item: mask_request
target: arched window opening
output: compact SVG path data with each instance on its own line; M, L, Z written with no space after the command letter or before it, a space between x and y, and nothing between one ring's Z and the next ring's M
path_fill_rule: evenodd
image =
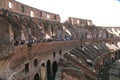
M40 65L43 67L45 67L45 64L43 63Z
M50 15L48 14L47 13L47 18L50 19Z
M35 17L34 12L32 11L30 11L30 15L31 17Z
M55 59L56 54L57 53L53 52L53 56Z
M21 12L24 13L25 11L25 9L23 5L21 5Z
M19 21L19 17L15 15L14 14L13 18L16 23L20 22Z
M9 2L9 8L13 8L13 3L11 2Z
M51 69L51 63L49 59L47 62L47 80L52 80Z
M25 23L22 24L28 25L29 22L27 18L23 18L23 22Z
M46 70L45 63L42 63L41 66L41 71L40 69L41 75L41 79L44 80L46 79Z
M40 77L38 73L36 73L34 77L34 80L40 80Z
M56 73L58 69L58 65L56 61L54 61L52 65L52 70L53 76L53 80L55 79Z
M78 25L80 22L78 19L77 21Z
M29 63L26 63L25 66L25 72L29 72Z
M40 17L42 17L42 12L40 12Z
M36 58L34 61L34 66L36 67L38 64L38 60Z
M61 57L62 53L62 50L59 50L59 54Z

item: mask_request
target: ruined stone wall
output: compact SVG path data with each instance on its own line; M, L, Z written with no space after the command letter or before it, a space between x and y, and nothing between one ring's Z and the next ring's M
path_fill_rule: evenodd
M72 25L81 26L94 26L93 22L91 21L93 20L83 19L78 18L70 17L69 16L68 21L72 23Z
M47 61L50 60L52 65L52 62L56 61L60 61L58 60L63 56L65 51L69 50L78 45L79 46L78 42L74 41L67 41L63 42L55 42L47 43L49 42L43 43L33 44L32 47L27 47L27 45L23 45L16 47L15 51L16 52L12 54L14 55L8 57L7 59L6 57L6 61L2 60L0 60L1 64L6 63L5 65L1 65L0 72L1 70L0 74L0 78L1 77L5 79L5 76L7 80L9 78L14 79L22 79L20 80L25 79L25 80L29 78L31 79L29 80L32 80L34 77L35 73L36 73L41 70L40 69L42 63L45 63L46 66ZM26 64L29 63L29 69L30 71L26 73L25 70L25 64ZM34 67L34 59L38 59L38 66L36 67ZM62 55L60 55L59 50L63 51L62 52ZM55 51L56 55L54 58L53 54ZM6 65L7 65L7 67L2 67ZM70 47L67 47L68 46Z
M109 33L107 33L109 37L114 37L112 38L120 37L120 27L102 27L102 29L107 31ZM110 34L111 34L111 35L110 36Z
M37 42L31 44L31 46L28 46L28 43L22 45L22 44L14 46L13 43L11 47L15 47L15 52L14 52L6 57L4 57L4 56L0 54L0 56L3 56L3 58L0 58L0 63L4 65L0 65L0 77L7 78L5 79L9 78L18 80L20 76L20 80L25 80L30 79L28 80L33 80L35 74L38 73L42 75L41 72L41 65L43 62L45 65L45 70L46 68L47 63L48 59L52 63L55 61L59 61L60 58L63 58L64 53L65 53L74 48L82 46L85 44L99 43L102 42L116 43L116 42L120 41L119 37L120 32L120 28L109 28L95 27L92 22L91 20L73 18L69 18L69 21L66 23L60 23L60 19L59 15L51 13L36 9L20 3L13 0L0 0L1 1L0 6L1 9L5 9L9 10L8 13L4 14L4 17L1 13L0 16L0 21L1 19L0 26L0 41L3 42L8 42L9 44L3 43L1 44L4 46L0 46L0 48L3 55L7 49L8 48L4 47L9 45L10 40L11 33L15 34L14 38L17 39L21 40L21 34L23 34L26 36L26 40L28 40L28 36L29 36L28 32L25 32L30 28L31 28L31 32L30 37L35 37L38 39L50 39L48 38L44 38L43 35L46 37L48 35L52 37L55 37L55 40L49 42L45 41ZM28 62L29 64L29 69L30 71L26 73L25 70L25 66ZM36 68L34 65L34 60L37 59L38 61L38 65ZM62 53L63 52L62 56L59 54L61 49Z
M60 16L57 14L52 13L37 9L26 5L18 2L14 0L0 0L1 1L0 6L1 9L5 9L15 12L26 15L32 17L44 19L52 21L60 22Z
M64 34L63 32L64 38L65 39L88 39L95 38L99 39L104 38L119 38L120 36L120 27L108 27L96 26L90 25L92 26L86 26L84 24L84 26L71 24L73 23L71 21L67 21L63 23L63 28ZM79 19L74 19L74 18L72 19L77 20Z

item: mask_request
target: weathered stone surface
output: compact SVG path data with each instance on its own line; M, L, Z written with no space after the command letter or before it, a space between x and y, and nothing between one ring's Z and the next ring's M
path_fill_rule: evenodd
M63 67L63 74L59 75L59 77L64 76L64 78L70 80L70 79L79 80L95 80L99 74L99 73L104 66L111 63L115 60L119 58L120 58L120 27L104 27L95 26L92 22L91 20L75 18L71 17L65 22L63 23L60 22L60 16L57 14L52 13L36 9L20 3L13 0L0 0L0 79L11 80L34 80L37 78L44 80L49 79L54 79L59 66ZM61 63L61 60L65 61L65 64ZM70 69L65 70L66 67ZM74 67L75 69L71 69L71 67ZM77 72L76 69L81 71ZM80 77L83 75L85 77ZM80 73L80 76L77 74Z

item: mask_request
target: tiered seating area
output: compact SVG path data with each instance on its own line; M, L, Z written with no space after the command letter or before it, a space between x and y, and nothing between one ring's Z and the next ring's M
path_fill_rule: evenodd
M66 61L66 63L61 65L63 66L62 72L64 74L61 74L65 79L70 80L70 79L77 80L81 79L82 80L96 80L99 73L104 66L105 65L110 63L118 57L120 56L120 52L119 54L118 52L120 48L120 42L118 42L120 37L120 28L112 28L104 27L106 28L99 27L95 27L95 25L88 25L84 26L78 25L72 25L70 21L67 21L63 23L52 21L35 18L30 18L32 17L27 16L17 13L6 10L3 10L3 11L2 15L0 12L0 58L3 58L7 56L11 56L8 54L11 53L16 46L36 43L41 42L41 43L48 42L52 42L59 41L56 43L60 43L57 46L62 49L66 46L67 47L71 47L70 51L63 55ZM75 66L73 67L82 70L82 73L80 72L80 75L74 69L64 69L65 66L64 65L68 62ZM13 41L10 41L11 34L10 31L11 29L12 33ZM73 41L75 42L73 43L71 42L72 45L67 44L67 41ZM24 38L25 36L24 43L21 44L23 36ZM76 47L75 47L74 43L77 43L78 41L79 47L77 44ZM15 20L14 18L15 14L17 16ZM57 47L52 47L55 48L51 50L53 50L57 48ZM81 75L84 75L84 79L82 76L81 78ZM35 50L39 48L37 46ZM79 75L73 75L77 73ZM39 46L40 50L41 49L40 47L42 46ZM50 44L53 46L52 43ZM66 42L66 44L63 43ZM73 44L74 48L72 46ZM65 46L62 45L64 44ZM27 40L27 44L26 42Z
M108 62L104 61L104 59L105 55L109 55L109 58L114 58L115 60L115 56L113 57L110 56L110 55L115 53L112 53L114 49L114 51L120 50L119 49L118 45L119 41L117 44L103 43L88 44L81 47L77 47L73 49L67 53L66 52L65 57L69 63L71 63L77 67L83 70L84 74L87 79L88 80L94 80L95 74L99 74L96 72L99 72L101 69L102 67L103 69L104 65L108 65L106 64L111 62ZM110 61L109 59L106 61ZM107 60L107 57L106 58Z

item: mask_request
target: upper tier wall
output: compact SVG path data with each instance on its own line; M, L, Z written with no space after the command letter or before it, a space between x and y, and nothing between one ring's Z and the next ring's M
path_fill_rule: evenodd
M93 20L83 19L73 17L69 17L68 20L68 21L72 23L72 25L85 26L93 26L94 25L92 21Z
M26 15L32 17L34 17L48 20L53 21L60 22L60 16L57 14L52 13L37 9L26 5L16 1L12 0L0 0L0 8L5 9L7 9L11 11Z

